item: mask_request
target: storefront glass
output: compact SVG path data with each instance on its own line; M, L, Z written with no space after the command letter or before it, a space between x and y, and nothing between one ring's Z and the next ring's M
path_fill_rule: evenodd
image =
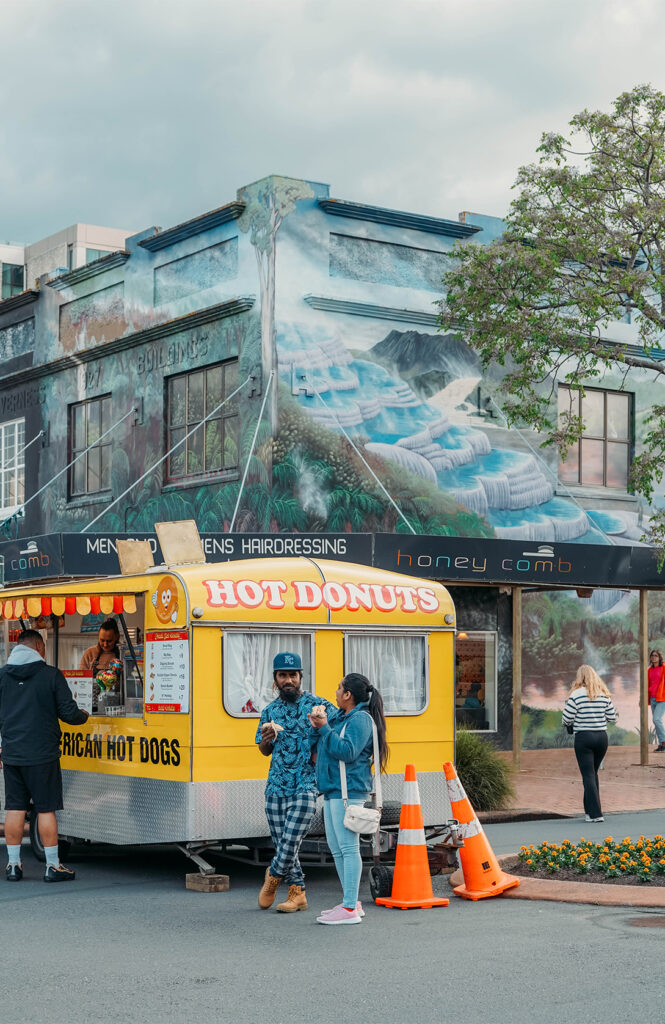
M492 632L462 632L457 634L455 667L456 673L456 724L475 730L496 731L497 652L497 634Z

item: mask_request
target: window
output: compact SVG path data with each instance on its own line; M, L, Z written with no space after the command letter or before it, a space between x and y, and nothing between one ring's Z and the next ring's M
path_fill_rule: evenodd
M302 691L313 692L312 667L312 636L308 634L280 634L254 631L250 633L226 632L224 636L223 667L223 703L227 712L234 717L258 717L263 708L274 699L272 662L276 654L281 651L289 651L300 655L303 667Z
M420 714L427 705L426 642L425 636L349 634L345 638L345 654L344 659L345 673L352 671L366 675L370 681L381 693L386 714L401 715Z
M3 300L19 293L23 290L23 281L24 269L22 265L14 265L6 263L2 263L1 285L0 296Z
M497 663L496 652L497 638L495 633L473 632L467 633L463 631L457 634L456 646L455 671L456 675L455 686L456 724L475 730L496 731L496 697Z
M99 438L111 427L111 395L106 396L79 403L70 407L70 461L75 460L69 471L69 487L70 497L92 494L108 490L111 485L111 436L109 435L99 444ZM88 446L93 446L83 455Z
M581 417L583 422L583 432L580 440L571 447L565 461L559 460L559 480L567 484L628 490L631 450L632 396L625 392L604 391L596 389L585 389L585 394L566 385L558 385L558 406L559 420L566 413Z
M167 384L167 450L171 451L167 466L167 480L174 480L222 472L238 467L238 404L236 398L224 405L183 443L172 450L185 436L223 401L224 397L230 395L238 387L238 362L234 360L170 378Z
M86 256L85 263L87 264L104 257L108 255L111 250L104 250L92 248L86 248Z
M3 511L14 510L24 503L25 458L22 450L25 444L25 421L21 419L0 425L0 507Z

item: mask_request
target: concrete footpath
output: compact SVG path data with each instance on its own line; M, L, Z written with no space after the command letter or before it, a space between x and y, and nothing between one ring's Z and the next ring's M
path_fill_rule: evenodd
M521 769L514 779L516 794L511 806L512 811L524 811L571 816L583 815L582 783L573 748L521 751ZM609 748L599 776L603 814L665 808L665 754L649 753L650 765L640 766L640 750L638 745ZM506 760L512 762L511 753L502 753Z

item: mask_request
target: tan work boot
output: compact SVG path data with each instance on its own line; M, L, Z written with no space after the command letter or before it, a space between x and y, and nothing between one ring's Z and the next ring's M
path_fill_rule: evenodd
M308 905L306 899L305 889L297 885L290 885L287 899L276 907L277 912L288 913L295 912L308 909Z
M260 908L265 909L271 907L276 897L277 890L283 878L270 875L270 866L266 870L264 883L260 891L258 898L258 903Z

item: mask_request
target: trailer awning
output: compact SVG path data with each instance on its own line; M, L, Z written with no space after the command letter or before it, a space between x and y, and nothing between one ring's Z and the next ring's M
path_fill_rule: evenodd
M81 594L71 595L63 594L43 596L33 595L23 598L1 600L2 617L7 620L16 620L24 618L36 618L40 616L83 614L133 614L136 610L136 599L134 594L106 594Z

